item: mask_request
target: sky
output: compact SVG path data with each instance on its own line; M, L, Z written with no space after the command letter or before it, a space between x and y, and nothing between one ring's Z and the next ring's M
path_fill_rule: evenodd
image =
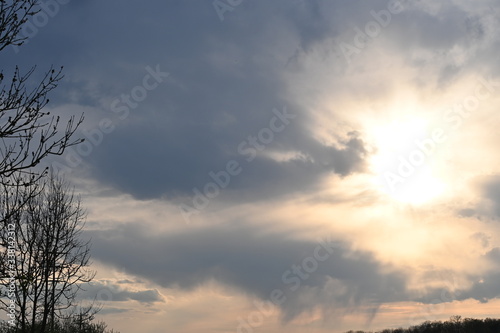
M98 318L122 333L191 332L338 332L403 327L457 315L481 318L494 317L500 312L500 129L499 1L490 0L350 0L309 0L109 1L45 0L40 13L30 19L21 33L27 38L25 46L6 48L0 56L6 74L17 64L24 71L36 64L34 80L51 67L64 66L65 77L51 94L47 110L63 118L84 113L86 119L75 135L87 139L81 144L43 162L73 182L87 212L85 237L92 238L92 260L97 276L80 297L97 300L103 306Z

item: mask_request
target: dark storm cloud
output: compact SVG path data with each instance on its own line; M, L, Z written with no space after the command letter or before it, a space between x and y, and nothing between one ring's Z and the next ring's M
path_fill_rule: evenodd
M319 177L331 171L343 175L362 169L365 152L362 141L354 135L337 147L323 145L301 133L300 127L292 125L281 133L275 133L275 138L272 143L267 145L260 143L264 150L271 150L276 147L289 151L300 152L305 157L284 161L277 161L261 155L254 155L257 150L248 142L250 137L256 137L261 129L268 127L269 120L265 120L262 124L254 129L246 129L240 124L234 127L240 127L239 134L224 133L219 129L201 128L189 135L182 136L186 128L173 126L163 130L158 126L146 125L120 129L102 145L107 149L97 150L95 154L99 164L94 165L96 174L107 181L114 183L120 189L141 198L153 197L167 194L172 197L177 194L192 195L193 188L202 189L206 183L213 181L209 173L224 170L228 161L235 160L242 166L242 172L231 179L229 190L244 190L247 197L253 197L256 190L258 195L271 190L277 195L284 192L288 193L315 185ZM270 109L267 115L270 120L274 116ZM288 142L287 137L294 137Z
M170 197L192 195L193 188L201 187L209 181L208 172L221 170L230 159L245 160L238 150L239 144L268 125L272 109L285 107L298 117L282 132L277 134L266 148L297 152L308 159L280 162L259 156L231 183L230 188L245 190L245 200L265 193L277 195L311 187L327 172L346 175L363 169L365 151L362 141L355 137L335 147L315 141L309 127L308 110L297 108L283 98L285 85L281 77L286 60L297 45L282 50L274 46L273 28L277 26L273 15L277 13L296 41L306 49L315 42L324 39L332 28L329 20L315 1L291 6L286 2L270 5L264 2L238 7L229 21L219 22L211 5L175 3L172 8L159 1L150 6L126 5L116 14L113 5L105 4L97 9L92 2L78 14L94 16L93 20L80 17L78 21L87 31L85 36L75 32L79 47L86 49L84 58L75 44L65 51L65 60L72 63L67 77L74 82L60 92L60 100L65 93L77 97L76 102L103 109L104 116L112 119L117 128L83 160L91 166L96 178L138 198L151 198L166 194ZM130 115L124 120L113 113L112 102L142 82L147 65L169 72L171 77L148 95L137 107L129 108ZM77 11L66 10L66 16L77 15ZM30 46L44 39L36 38ZM118 106L127 107L124 101Z
M362 304L378 304L391 301L406 300L405 281L404 276L379 263L368 253L349 250L344 244L324 240L320 242L297 240L282 234L267 234L250 227L218 227L174 234L148 234L138 225L125 225L113 230L89 232L93 240L93 248L96 259L119 268L131 274L145 278L164 287L177 287L183 289L191 289L213 280L268 301L274 290L281 290L286 300L281 306L285 320L290 319L303 312L311 309L318 304L327 308L338 306L355 307Z
M310 109L296 106L293 100L287 100L287 84L283 79L289 60L297 55L297 50L307 53L316 45L340 35L354 35L353 26L362 27L373 18L369 11L386 9L390 1L328 2L315 1L259 1L245 3L226 13L224 21L220 21L211 2L204 3L151 1L147 3L110 1L103 3L92 1L84 3L73 1L60 7L59 11L15 56L15 61L28 64L34 51L42 60L41 67L52 63L66 65L66 80L54 93L54 104L74 103L92 107L101 114L87 116L93 119L111 118L115 129L83 159L91 168L93 177L139 198L193 196L193 188L200 188L210 180L207 173L220 171L229 160L244 161L245 157L238 153L238 144L268 125L272 109L285 107L296 116L283 132L277 133L265 150L297 153L306 158L287 161L276 161L260 155L244 167L243 172L231 182L229 189L240 190L241 199L248 199L311 189L330 171L343 176L364 170L365 151L363 142L355 135L335 147L316 141L311 130ZM405 3L411 13L394 15L393 22L383 33L405 36L397 46L411 41L432 50L437 44L445 48L459 41L467 31L466 17L455 7L448 5L435 15L425 13ZM170 74L135 107L128 107L128 116L124 118L113 112L113 102L143 82L147 65ZM443 68L443 78L451 77L456 70ZM123 100L118 106L127 107Z

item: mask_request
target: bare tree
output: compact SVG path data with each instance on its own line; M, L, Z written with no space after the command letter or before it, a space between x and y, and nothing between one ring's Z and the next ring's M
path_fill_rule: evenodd
M2 249L0 256L0 283L9 286L9 271L13 269L7 266L9 237L15 237L16 251L14 258L14 273L17 284L15 295L19 310L16 318L22 332L35 331L43 333L54 328L55 323L69 313L77 303L77 294L84 284L90 282L96 273L89 269L90 261L90 243L81 239L81 233L84 226L84 213L78 199L65 181L52 174L33 185L27 187L24 192L13 197L14 201L20 197L27 196L26 202L20 210L8 196L3 201L2 211L8 211L13 205L16 210L5 219L0 234ZM4 308L8 307L7 299L0 299ZM31 195L34 185L38 193L37 197ZM86 313L91 315L91 310L87 309ZM8 232L15 228L14 234Z
M22 27L29 17L35 15L37 12L36 7L38 0L31 0L19 1L11 0L9 1L0 1L0 52L9 45L13 45L18 46L22 45L26 38L19 36Z
M47 97L48 93L54 89L62 78L62 68L57 70L51 67L37 84L33 85L29 83L35 70L35 66L23 73L17 66L9 79L4 75L4 71L0 69L0 183L11 186L32 184L43 175L44 171L36 172L33 168L49 155L62 155L66 148L79 143L84 140L72 140L72 136L83 120L83 115L78 119L71 115L65 126L64 132L60 133L62 124L60 119L43 110L49 101ZM21 46L26 38L19 33L27 20L39 11L38 0L0 0L0 52L10 45ZM28 177L24 177L27 173Z

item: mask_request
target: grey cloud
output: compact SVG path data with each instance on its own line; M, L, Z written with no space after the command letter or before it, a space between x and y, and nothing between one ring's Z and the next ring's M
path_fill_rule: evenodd
M485 248L489 247L490 243L491 237L486 234L481 232L477 232L470 237L477 242L484 248Z
M305 136L300 125L285 129L283 133L276 133L274 142L266 146L267 151L276 147L289 151L297 151L310 158L305 160L275 161L259 155L249 163L249 156L238 153L238 146L251 135L255 135L259 130L267 125L272 114L268 109L267 114L268 119L252 129L241 128L239 133L218 133L213 130L201 128L194 132L182 134L185 130L176 129L172 127L163 131L158 128L148 128L144 126L117 130L103 145L105 149L96 150L93 156L94 162L94 174L103 181L114 184L119 189L131 193L140 198L156 197L166 193L170 198L176 195L193 195L193 188L201 189L208 182L212 181L208 172L217 172L224 169L228 161L236 160L244 170L232 178L227 190L237 190L246 199L259 197L264 193L279 195L313 187L324 174L334 172L344 176L364 169L365 149L361 140L354 135L339 147L326 146ZM287 136L295 136L295 140L287 141Z
M475 179L472 185L478 192L479 196L479 200L474 206L460 210L457 214L468 217L474 216L480 219L483 218L492 219L496 220L500 218L500 175L490 175L488 176L481 176Z
M224 285L237 288L243 292L257 297L264 301L270 300L271 292L276 289L282 290L286 301L280 305L283 320L287 321L320 305L326 312L341 308L353 310L362 306L370 306L375 313L380 304L393 302L414 301L431 304L470 299L486 302L500 296L500 274L498 270L493 270L480 276L468 276L474 285L466 289L457 285L454 272L440 272L444 284L442 288L430 289L420 294L407 288L408 273L378 262L370 253L350 250L346 243L331 242L333 251L324 262L317 261L317 268L304 278L304 262L313 258L318 242L293 239L283 234L269 234L240 223L240 225L200 229L168 235L148 234L138 225L124 225L112 230L89 231L97 259L162 286L170 288L193 289L213 279ZM486 254L485 258L494 264L500 263L500 248L495 248ZM426 275L434 280L436 272L430 271ZM294 270L293 265L301 267L301 274Z
M261 197L265 194L279 195L313 188L327 171L346 175L363 169L365 153L362 141L354 137L336 147L328 146L314 140L308 126L308 110L294 107L292 102L284 99L286 87L282 77L286 61L299 44L306 50L335 32L334 21L330 15L339 5L312 1L294 4L284 1L273 3L263 1L241 6L229 14L232 18L220 23L211 3L193 5L182 1L169 5L160 1L153 1L147 5L131 2L124 5L120 2L113 1L105 4L90 2L85 5L69 4L21 51L19 61L27 61L31 49L42 48L41 57L66 65L67 80L55 93L54 103L75 102L103 110L101 118L110 118L117 127L83 159L91 168L93 178L142 199L165 195L172 197L190 195L194 187L201 187L209 181L208 172L217 171L233 158L241 158L236 151L238 144L267 125L272 109L286 106L297 115L297 120L282 133L277 133L274 141L268 146L286 151L298 151L311 158L307 161L277 162L258 156L231 185L232 190L245 190L244 199ZM144 67L157 65L171 74L171 80L160 85L124 120L119 119L107 104L140 83L145 73ZM274 30L290 36L288 44L275 45ZM44 43L54 45L54 49L43 48ZM138 21L130 25L130 15ZM56 57L53 53L57 48L61 50ZM120 14L115 11L116 7L121 7ZM69 24L74 16L76 23Z
M401 19L406 20L406 24L399 27L403 31L400 31L400 36L406 36L405 39L413 43L413 47L418 46L426 49L438 51L439 50L446 50L450 48L454 45L463 41L464 37L468 36L467 21L467 14L457 7L444 5L437 13L433 14L424 12L417 10L409 10L401 14Z
M105 301L106 302L123 302L133 300L143 303L163 302L164 300L161 294L155 289L140 290L136 291L129 290L123 287L122 284L129 284L129 282L124 283L120 282L115 283L111 281L101 281L97 280L90 283L88 285L82 286L83 290L79 295L80 298L97 300L99 302Z
M458 297L458 300L462 300L472 298L484 303L496 298L500 298L500 248L495 248L486 254L486 258L490 260L496 267L496 269L491 271L490 273L479 276L474 277L474 282L471 288L468 289L461 292Z
M5 67L17 64L27 68L32 65L34 53L41 72L52 64L66 66L66 78L50 97L54 106L75 103L96 108L95 118L111 118L117 127L83 160L90 168L90 175L100 182L142 199L146 198L183 196L211 181L207 172L222 170L228 160L236 159L244 166L243 172L232 180L228 190L232 200L268 200L297 191L311 191L326 174L335 173L341 176L364 171L366 155L365 144L355 132L335 147L318 142L311 131L309 115L315 105L297 107L287 94L287 74L294 70L287 61L308 53L323 42L354 35L353 26L362 27L373 18L369 11L386 9L389 0L344 1L246 1L220 22L210 2L153 0L149 2L112 0L107 1L72 1L17 53L1 53L0 59ZM368 303L416 300L406 286L406 275L383 265L368 253L352 251L343 243L294 293L282 279L282 274L312 254L317 243L289 238L285 235L265 234L235 222L239 227L205 229L170 235L148 235L138 226L121 226L114 230L87 232L93 237L95 258L165 287L194 288L212 279L263 299L275 288L284 289L288 301L282 305L284 319L289 320L320 303L326 310L339 304L348 307ZM451 1L441 1L439 10L431 12L419 1L406 1L405 12L393 16L391 25L384 30L380 38L390 46L382 52L400 55L416 68L432 67L433 76L424 76L424 80L442 86L464 71L478 69L498 74L498 42L492 41L462 65L440 60L455 46L471 49L487 37L488 29L484 18L471 14ZM283 132L277 133L268 148L284 152L300 152L305 158L279 162L260 155L248 164L237 150L238 144L268 124L272 109L285 107L298 116ZM142 82L146 66L157 65L172 75L122 121L111 111L110 102ZM123 281L117 286L97 282L86 294L90 299L102 290L114 289L113 301L161 302L162 296L154 289L135 291L117 287L130 284ZM460 299L472 298L484 301L498 296L500 276L494 271L484 276L470 277L475 282L470 289L461 291ZM487 212L478 207L461 210L463 216L487 214L495 218L500 217L500 179L496 176L489 179L482 188L484 199L491 207ZM428 292L423 302L441 299L442 290ZM422 49L436 56L426 60L413 56L416 50ZM366 98L367 92L353 87L352 98ZM488 254L491 262L499 262L498 249ZM474 237L485 246L489 245L483 234ZM343 86L340 73L336 85ZM333 56L325 50L324 57Z
M415 300L425 303L440 303L465 300L470 299L474 299L484 303L494 299L500 298L500 248L496 247L485 254L484 258L492 264L493 268L488 272L476 275L470 274L467 278L472 283L470 287L464 288L457 284L454 274L449 272L443 275L442 281L445 285L441 288L435 288L426 292L424 296L418 298Z
M453 1L443 1L439 3L419 1L404 1L404 11L393 16L391 23L381 34L381 38L385 41L384 45L386 54L396 54L409 65L419 69L419 76L426 69L425 81L417 77L414 82L418 85L431 85L438 89L446 88L457 77L466 73L479 72L490 75L491 71L497 67L488 55L496 52L498 46L494 43L484 43L496 33L497 28L486 27L490 25L489 10L480 10L485 6L485 2L480 3L474 11ZM489 71L485 71L483 65L488 63Z
M463 208L465 209L460 209L458 212L459 216L466 217L470 217L475 215L476 211L474 209L470 208Z
M118 308L110 307L106 307L102 309L99 312L100 315L112 314L123 313L130 311L129 309Z
M404 275L380 264L368 253L349 250L345 244L336 243L332 254L323 262L318 262L317 268L304 279L299 279L300 275L293 271L292 265L302 266L308 257L313 257L318 243L311 241L300 241L281 234L267 234L246 226L203 229L167 235L148 235L137 225L126 225L113 230L101 231L88 231L93 240L94 256L100 261L116 266L131 274L145 278L164 287L176 287L184 289L192 289L213 279L225 285L237 288L244 292L258 297L263 300L268 300L272 291L277 288L283 291L287 301L281 305L284 320L288 320L303 312L311 309L318 304L326 309L339 305L352 308L366 303L375 305L385 302L406 300L407 295ZM321 249L321 256L326 256L327 250ZM300 287L293 289L298 282Z
M483 191L485 198L491 202L492 206L492 212L498 219L500 216L500 176L496 175L497 176L492 176L487 179L483 186Z
M54 103L75 102L103 110L92 118L110 118L117 127L84 160L91 168L91 175L100 181L142 199L166 196L171 197L192 195L192 188L204 186L210 180L208 172L221 170L227 161L240 158L235 147L249 135L254 134L268 123L272 108L288 107L297 117L285 131L277 134L269 148L300 152L310 159L278 162L258 156L231 184L229 190L237 190L242 200L312 190L326 173L333 172L343 176L364 170L365 151L363 142L355 135L337 147L327 146L313 139L309 124L310 109L296 106L285 98L287 85L283 78L287 71L286 64L298 49L307 52L314 46L373 20L370 11L386 9L388 1L329 2L315 1L279 2L257 1L236 7L224 22L220 22L212 5L182 2L170 3L154 1L146 5L140 3L111 1L105 4L90 2L84 4L71 2L21 50L15 61L28 62L30 50L39 49L42 61L66 64L67 81L55 90ZM382 33L393 40L399 49L410 50L416 47L435 49L436 45L446 48L472 37L474 31L480 31L481 23L449 3L435 15L411 6L404 12L394 16L392 24ZM145 73L144 67L157 65L171 74L170 79L148 94L148 98L131 110L128 119L121 120L111 111L110 102L140 83ZM451 67L442 67L441 80L449 80L459 69ZM50 49L41 45L54 45Z

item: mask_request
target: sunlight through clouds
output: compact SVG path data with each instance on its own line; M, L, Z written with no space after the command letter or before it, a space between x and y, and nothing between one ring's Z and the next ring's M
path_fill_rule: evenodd
M74 186L88 215L84 235L92 239L92 254L98 274L86 297L103 294L101 318L121 333L193 332L293 332L339 333L360 329L371 331L446 319L456 314L481 318L498 314L500 293L500 140L499 11L494 1L366 0L346 1L294 0L221 0L201 2L147 0L96 2L67 1L23 46L1 54L4 66L63 65L65 77L51 95L47 110L63 118L84 111L86 120L76 134L86 142L69 148L62 156L48 156L43 165L65 175Z

